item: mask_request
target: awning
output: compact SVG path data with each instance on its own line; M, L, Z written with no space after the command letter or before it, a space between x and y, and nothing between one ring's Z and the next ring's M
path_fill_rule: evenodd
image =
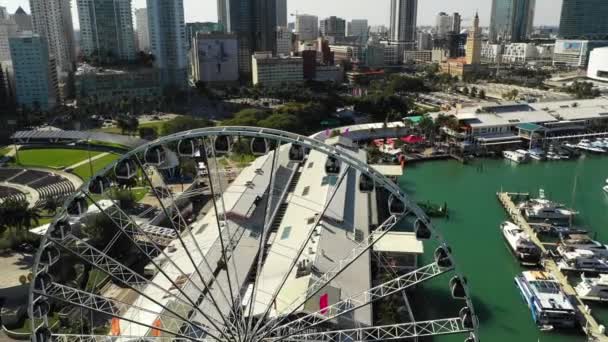
M401 138L401 142L402 141L409 144L415 144L420 143L425 141L425 138L420 136L410 135L409 136Z

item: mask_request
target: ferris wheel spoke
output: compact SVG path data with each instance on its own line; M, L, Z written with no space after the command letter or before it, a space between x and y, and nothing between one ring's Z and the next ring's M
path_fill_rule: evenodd
M108 342L108 335L90 335L82 334L78 335L74 334L53 334L52 337L54 342ZM173 337L158 337L148 336L144 337L138 336L120 335L122 336L116 338L117 341L142 342L175 342L177 338ZM197 342L207 342L210 340L203 339L201 340L197 340ZM189 339L180 339L183 341L189 341Z
M255 273L251 297L248 306L249 306L247 318L247 323L245 335L246 340L252 328L253 316L253 307L256 302L256 297L262 265L262 261L264 256L266 243L268 238L268 233L272 224L271 219L272 212L270 209L274 195L275 189L275 174L278 169L277 164L281 148L280 144L277 143L274 150L272 152L272 160L271 169L266 201L264 205L264 217L262 225L262 234L259 242L256 266L256 275Z
M186 330L191 338L196 340L211 336L206 332L217 332L210 327L202 325L195 325L188 321L175 316L170 316L135 305L104 297L57 283L47 284L46 289L42 290L36 290L35 292L42 296L76 306L101 313L142 326L155 330L162 331L173 336L180 336L184 337L183 331ZM136 309L141 313L154 316L155 319L153 324L146 323L139 321L132 317L125 316L129 309Z
M314 235L321 221L324 217L327 211L331 205L340 187L350 171L350 166L348 166L339 176L331 193L329 198L323 206L322 210L316 216L307 237L300 246L296 254L292 260L288 271L284 274L279 286L275 290L270 300L267 304L260 320L258 321L253 329L253 333L257 335L259 330L267 326L262 324L264 320L268 315L273 304L276 300L282 288L284 287L287 280L296 265L309 242Z
M183 271L164 250L164 247L159 247L159 243L166 246L173 240L170 238L165 238L157 236L153 236L144 229L138 224L116 204L104 210L95 200L93 202L101 212L113 222L115 226L133 242L139 248L141 252L147 256L151 263L165 278L170 279L166 272L161 268L164 267L155 261L155 256L160 255L178 271L180 279L187 279L184 288L188 285L194 287L197 293L204 293L204 291L189 274ZM227 328L231 328L231 324L223 315L221 311L218 307L217 310ZM195 301L188 295L188 300L195 306ZM89 193L84 193L91 201L92 199ZM207 284L202 284L205 289ZM197 307L197 311L201 310ZM188 291L184 290L184 293ZM139 237L140 239L134 238Z
M103 272L113 279L125 285L133 290L143 297L174 315L179 317L184 320L188 319L182 315L187 315L197 307L190 297L186 296L179 284L175 283L171 277L166 277L174 289L181 293L186 299L181 298L165 288L145 278L121 263L115 260L72 234L68 234L60 240L49 236L48 240L60 248L65 250L87 263ZM145 293L145 287L150 286L162 292L166 298L171 297L180 302L179 307L179 311L184 313L180 314L164 305L155 298ZM218 325L219 323L212 319L208 318L209 322L217 331L221 331Z
M295 335L288 338L289 341L314 341L335 342L350 341L354 342L377 341L382 341L403 339L416 338L430 336L457 334L467 334L472 332L472 329L465 327L462 318L452 318L397 324L381 326L366 327L353 329L334 330ZM266 337L265 341L273 341L276 339Z
M219 239L221 250L221 259L224 265L231 304L231 308L235 317L235 322L238 332L238 340L241 341L244 336L246 325L245 318L242 311L240 296L240 288L237 277L238 270L235 263L234 256L234 250L235 248L233 240L237 232L233 235L231 230L224 199L224 192L221 174L219 168L219 164L216 152L216 146L210 141L206 141L206 139L202 139L204 148L204 151L210 151L213 158L214 168L216 172L217 180L214 187L212 172L212 168L209 162L209 156L206 156L205 161L208 172L209 185L211 193L217 226ZM224 223L227 234L227 242L224 238L225 235L223 231L221 222ZM231 278L231 272L229 264L232 264L232 270L235 272ZM217 197L219 197L219 203L221 207L221 212L219 211ZM233 287L233 281L232 277L236 281Z
M214 270L208 262L196 239L193 235L181 213L180 209L172 195L170 189L167 188L162 175L158 174L158 180L162 189L166 189L170 197L171 213L163 201L151 178L148 174L140 158L135 154L135 159L138 165L143 171L144 178L151 188L154 195L165 216L169 221L176 233L177 238L200 281L205 289L208 289L207 294L213 303L215 308L226 327L231 329L232 325L229 319L224 315L212 293L210 283L216 281L216 277L213 274ZM200 255L202 261L207 267L209 274L212 278L208 283L202 273L200 265L194 261L194 257L183 238L181 233L187 231L196 249ZM192 303L197 312L206 319L211 323L218 322L201 309L198 303ZM172 217L171 212L177 214ZM152 168L157 172L159 170Z
M347 298L332 305L273 329L268 334L281 336L274 341L280 341L314 327L342 316L372 303L409 288L415 285L436 277L451 270L451 268L441 268L436 263L432 263L405 274L389 281Z
M408 212L397 214L393 214L378 227L374 231L368 238L353 248L347 257L336 262L335 266L313 282L303 294L299 296L284 310L262 327L265 332L261 332L263 336L267 335L270 329L280 325L283 322L314 296L319 293L322 289L338 276L391 230Z

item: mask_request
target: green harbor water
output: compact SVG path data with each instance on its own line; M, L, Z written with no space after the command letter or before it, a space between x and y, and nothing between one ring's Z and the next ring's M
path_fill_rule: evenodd
M435 219L434 223L452 247L460 270L467 277L480 321L480 340L497 342L508 341L550 341L554 342L585 341L585 335L577 332L540 332L533 322L529 311L516 289L513 279L522 269L507 249L497 228L507 217L496 196L497 191L538 193L539 188L543 188L550 199L572 206L580 212L580 216L575 223L593 232L598 240L608 243L608 197L602 189L608 176L608 158L587 156L577 161L537 162L526 165L516 165L504 160L480 160L466 166L454 161L431 162L407 167L400 181L401 187L418 201L431 201L438 204L446 202L450 213L449 219ZM444 304L431 295L423 300L434 307L428 319L449 317L455 313L448 302ZM603 324L608 325L608 304L589 305L595 317ZM441 291L447 287L447 279L428 285L432 290ZM465 338L461 335L438 339L438 341L461 341Z

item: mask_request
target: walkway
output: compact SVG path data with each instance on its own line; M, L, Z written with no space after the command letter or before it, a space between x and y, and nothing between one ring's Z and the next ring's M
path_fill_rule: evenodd
M561 284L564 291L571 300L572 303L577 309L578 318L584 331L588 336L590 341L597 341L608 342L608 338L605 334L601 332L600 325L591 314L590 310L577 295L575 290L568 281L566 276L562 273L553 259L548 258L544 258L542 264L546 271L550 272ZM544 245L540 240L535 232L522 215L511 198L511 196L517 196L523 194L515 194L502 192L497 194L499 200L515 224L524 230L532 240L542 251L543 255L547 255L547 251Z
M81 166L102 158L108 155L110 155L110 153L106 152L107 153L102 153L82 161L72 165L65 168L64 169L64 170L68 170L75 169Z

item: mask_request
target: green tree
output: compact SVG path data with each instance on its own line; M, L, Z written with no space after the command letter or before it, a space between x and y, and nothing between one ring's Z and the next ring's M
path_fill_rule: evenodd
M179 116L164 123L162 130L162 135L169 135L181 132L200 128L204 128L214 126L214 124L211 120L205 119L199 119L189 116Z

